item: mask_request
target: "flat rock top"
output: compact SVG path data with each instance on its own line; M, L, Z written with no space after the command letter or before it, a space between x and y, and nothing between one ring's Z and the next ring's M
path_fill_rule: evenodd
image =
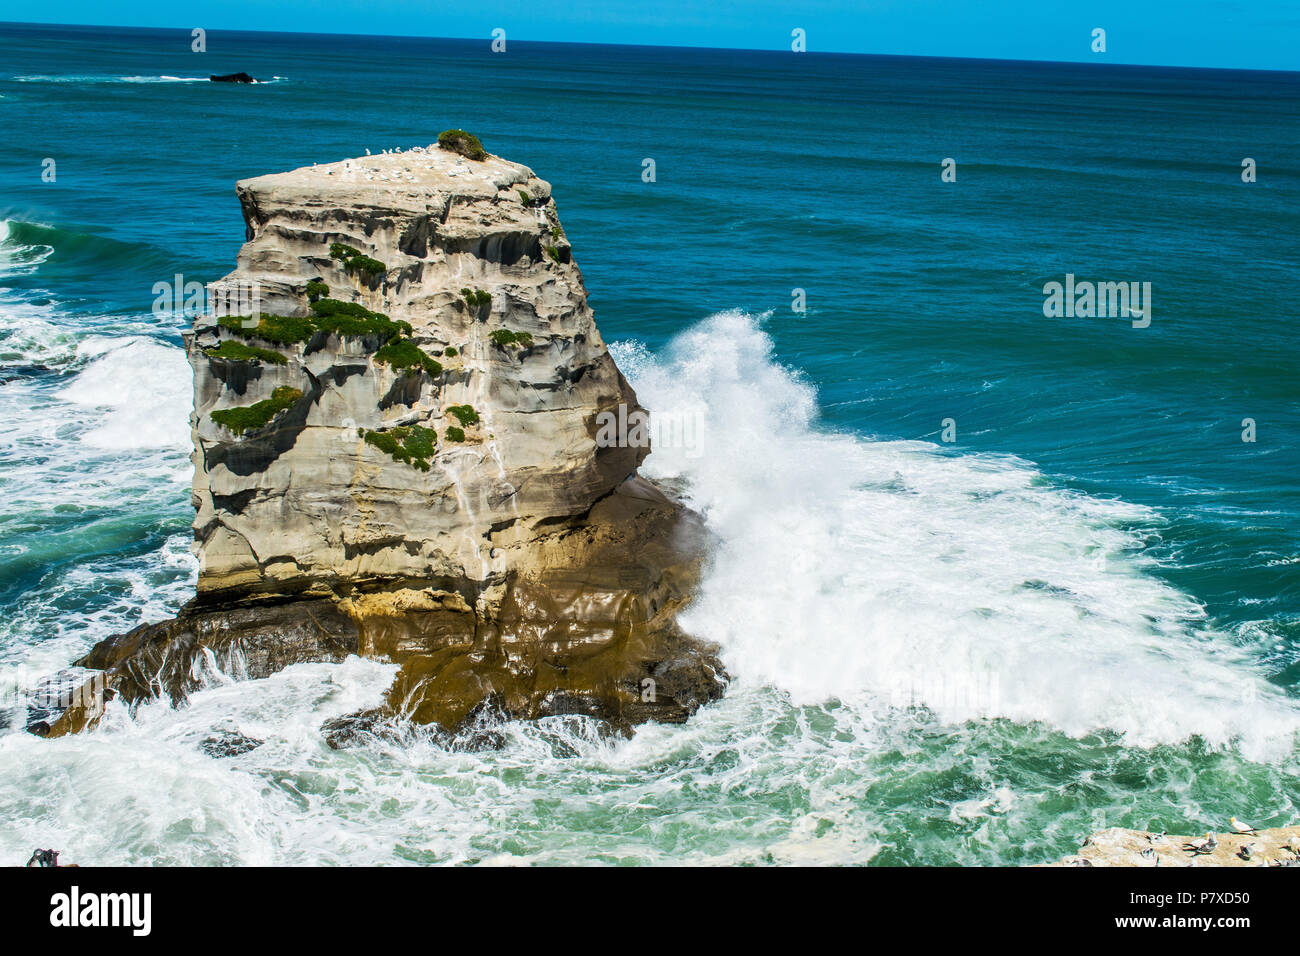
M492 198L501 191L530 181L539 182L530 168L490 154L482 161L471 160L433 144L402 151L357 157L239 181L237 188L263 195L303 193L345 202L349 194L370 195L377 189L426 196L437 193L473 198ZM536 198L544 201L550 193L548 186Z
M1300 858L1300 826L1257 830L1254 834L1216 833L1217 847L1208 853L1192 848L1193 843L1203 841L1205 836L1160 835L1138 830L1111 828L1092 835L1077 854L1050 865L1055 866L1241 866L1296 865ZM1242 855L1243 847L1251 848L1247 857Z

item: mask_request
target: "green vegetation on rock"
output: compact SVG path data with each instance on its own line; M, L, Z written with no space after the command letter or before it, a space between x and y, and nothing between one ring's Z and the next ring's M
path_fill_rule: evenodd
M217 347L204 350L206 354L211 357L234 361L263 361L279 365L287 365L288 358L281 353L272 350L249 346L237 341L228 339L222 341Z
M261 313L257 318L255 325L248 325L255 320L250 316L224 316L218 319L219 326L243 338L258 338L271 342L284 345L306 342L317 330L311 318L286 316L267 313Z
M449 406L446 410L449 414L454 415L460 422L462 426L471 426L477 424L480 419L478 413L470 404Z
M237 435L241 435L246 431L263 427L281 412L287 409L304 396L301 390L287 386L276 387L270 399L260 401L252 405L212 411L211 417L214 422L227 428Z
M306 286L306 293L310 300L314 301L318 299L329 295L329 286L323 281L316 279L308 282Z
M471 311L478 309L485 305L490 305L492 298L491 294L483 290L472 290L464 287L461 291L462 297Z
M312 303L310 307L316 316L315 324L320 330L332 332L341 336L360 336L373 335L389 340L400 335L408 336L413 332L408 322L391 320L384 314L372 311L357 303L345 302L333 299L322 299Z
M330 257L341 261L346 271L359 273L367 277L371 276L382 275L387 271L386 265L364 254L359 250L345 244L336 242L331 244L329 253Z
M559 251L557 247L553 245L546 245L544 248L547 256L557 263L561 262L561 259Z
M357 256L348 260L345 264L345 269L350 272L356 272L368 277L385 275L387 268L385 264L368 256Z
M448 346L443 353L446 357L454 357L458 354L458 350L454 347Z
M311 303L312 317L287 316L264 313L260 314L256 325L249 328L252 316L223 316L218 321L219 326L244 338L258 338L279 344L305 343L317 332L327 332L342 336L378 336L386 341L401 335L410 335L412 330L409 323L391 320L385 315L369 310L359 304L324 298Z
M439 134L437 143L441 148L477 161L485 160L488 154L476 136L463 130L457 129L448 129Z
M432 376L439 376L444 368L437 360L431 357L409 339L395 338L379 349L374 356L375 361L388 365L397 370L413 370L422 369Z
M449 426L445 431L445 436L446 440L456 442L464 442L465 438L465 434L462 428L455 426Z
M525 189L517 189L522 203L525 207L531 206L533 202L531 195Z
M384 342L373 355L376 361L402 371L421 369L433 376L441 375L444 367L408 338L413 332L410 324L368 309L360 304L325 298L310 303L313 316L297 317L261 314L255 327L245 327L250 317L223 317L218 320L220 327L246 338L257 338L283 345L305 343L318 332L353 338L376 338ZM226 341L221 347L227 352L209 352L227 358L261 357L281 365L288 361L281 354Z
M429 459L433 457L437 439L436 431L419 425L393 427L386 431L367 430L363 434L364 441L388 454L396 461L403 462L426 472L430 469Z
M489 334L489 338L495 344L503 348L511 345L515 345L527 348L533 344L533 339L530 333L513 331L506 329L498 329Z

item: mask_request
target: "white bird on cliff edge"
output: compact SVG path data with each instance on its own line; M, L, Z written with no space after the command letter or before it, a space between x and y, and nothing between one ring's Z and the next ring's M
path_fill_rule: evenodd
M1166 831L1162 831L1152 834L1148 834L1147 839L1152 845L1164 843L1166 839Z
M1254 834L1258 831L1256 828L1239 820L1233 815L1229 820L1231 828L1237 833L1242 834Z
M1217 847L1217 838L1207 831L1203 840L1192 840L1185 844L1183 849L1198 855L1212 853Z

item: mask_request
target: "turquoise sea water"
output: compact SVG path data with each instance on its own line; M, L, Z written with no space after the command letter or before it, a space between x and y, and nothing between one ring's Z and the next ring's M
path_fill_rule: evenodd
M422 737L334 753L316 731L323 719L374 703L394 668L367 661L297 667L266 681L211 686L181 712L155 705L79 738L48 742L11 731L0 740L0 858L24 859L37 844L86 863L723 862L1025 863L1052 860L1104 825L1202 832L1235 814L1259 825L1296 823L1300 807L1300 419L1295 292L1300 272L1300 74L513 43L499 56L485 42L210 33L207 54L191 54L189 32L0 26L0 691L18 690L113 632L172 613L189 595L189 380L176 317L152 314L155 282L216 279L230 270L244 231L232 184L248 176L433 140L441 129L462 126L551 182L602 331L645 404L666 420L703 422L691 441L655 451L647 470L685 481L721 540L689 627L721 643L736 684L685 727L644 729L631 741L608 743L578 721L509 726L503 751L449 754ZM1042 287L1070 273L1082 280L1151 282L1151 326L1136 329L1129 318L1045 318ZM236 758L209 758L198 743L219 729L237 729L266 743ZM274 82L234 88L204 78L237 69ZM1244 158L1257 161L1258 182L1241 182ZM946 157L957 160L957 182L940 181Z

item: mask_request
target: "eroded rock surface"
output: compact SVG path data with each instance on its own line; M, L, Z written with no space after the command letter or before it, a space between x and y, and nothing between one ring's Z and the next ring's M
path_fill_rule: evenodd
M104 674L110 692L135 700L164 693L177 700L193 689L205 665L254 678L293 663L359 653L401 664L399 678L376 711L452 728L487 706L512 717L589 713L624 728L648 719L678 721L720 694L727 678L714 650L682 632L674 620L697 583L707 539L701 521L636 473L649 443L596 443L600 415L640 410L600 336L547 183L522 166L491 155L479 162L432 147L295 170L238 183L248 233L235 272L211 287L219 313L199 318L186 342L195 377L195 548L200 564L197 597L178 618L105 641L78 664Z
M1051 866L1161 866L1165 867L1212 866L1300 866L1300 826L1258 830L1254 833L1243 834L1234 832L1213 834L1213 849L1204 844L1206 834L1195 836L1168 835L1121 828L1106 829L1089 837L1077 854L1065 858Z

